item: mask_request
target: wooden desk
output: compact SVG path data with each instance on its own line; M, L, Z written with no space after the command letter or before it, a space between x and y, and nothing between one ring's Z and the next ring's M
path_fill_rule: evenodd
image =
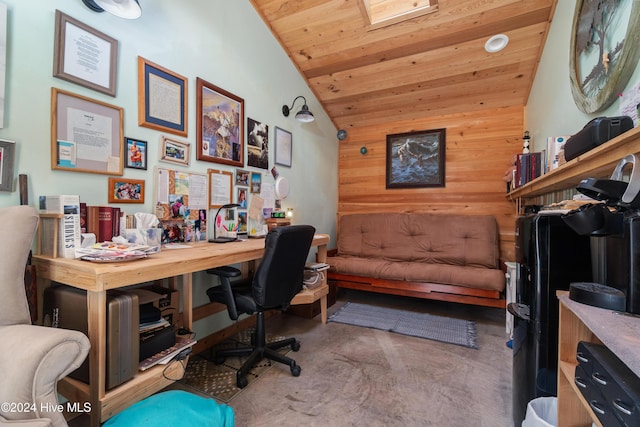
M158 366L137 374L134 378L111 390L105 392L106 352L106 291L175 276L182 276L183 310L183 322L187 328L192 329L193 318L192 283L192 273L216 267L261 259L264 251L264 239L251 239L224 244L196 243L185 249L165 249L144 259L130 262L103 264L72 259L54 258L40 255L32 257L37 269L38 278L67 284L87 291L88 319L88 336L92 346L89 354L90 372L90 385L68 378L60 382L59 391L72 402L91 402L91 426L98 426L107 419L136 401L144 398L162 389L174 381L166 378L176 378L180 373L181 367L176 364L163 375L166 366ZM311 246L317 247L317 262L325 262L329 235L317 234Z

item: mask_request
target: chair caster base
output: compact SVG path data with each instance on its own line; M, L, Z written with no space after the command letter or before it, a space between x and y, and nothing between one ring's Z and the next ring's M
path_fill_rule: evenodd
M244 376L240 377L238 377L236 383L238 388L242 389L248 385L248 379Z
M290 366L290 369L292 376L296 377L300 376L301 372L301 367L298 365L294 363L294 364Z

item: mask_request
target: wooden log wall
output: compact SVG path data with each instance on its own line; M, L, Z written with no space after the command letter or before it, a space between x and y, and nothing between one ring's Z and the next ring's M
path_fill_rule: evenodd
M339 142L339 186L338 215L369 212L421 212L469 214L491 214L497 219L500 232L501 260L512 262L515 258L514 248L515 204L506 198L506 187L502 178L514 155L521 152L524 123L524 107L511 107L485 111L426 118L350 129L347 140ZM446 128L445 188L386 189L386 135L439 128ZM367 153L363 155L360 151L361 147L366 147Z

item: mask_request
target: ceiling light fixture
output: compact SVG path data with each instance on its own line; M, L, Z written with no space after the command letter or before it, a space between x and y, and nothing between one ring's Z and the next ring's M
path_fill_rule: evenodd
M297 112L295 116L296 120L304 123L313 122L314 118L313 114L309 111L306 100L305 96L297 96L294 100L291 107L286 106L288 105L283 105L282 110L284 116L288 117L291 109L293 109L295 103L299 98L303 99L304 103L300 111Z
M102 12L106 11L118 17L129 19L138 19L141 15L141 9L138 0L82 0L87 7L93 11L98 12Z
M489 38L485 43L484 47L487 52L492 53L498 52L504 49L508 45L509 41L509 37L504 34L498 34Z

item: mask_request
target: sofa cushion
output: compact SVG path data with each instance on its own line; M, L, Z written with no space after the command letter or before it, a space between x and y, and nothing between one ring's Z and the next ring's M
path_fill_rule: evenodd
M337 246L339 255L355 256L388 261L405 261L475 267L494 268L499 267L499 251L498 228L494 217L486 215L454 215L415 213L390 213L386 214L354 214L341 216Z
M459 266L453 265L418 262L390 261L381 259L346 256L336 256L327 258L333 272L378 279L411 281L416 282L426 282L464 286L472 288L503 291L505 287L505 276L502 270L494 268Z

